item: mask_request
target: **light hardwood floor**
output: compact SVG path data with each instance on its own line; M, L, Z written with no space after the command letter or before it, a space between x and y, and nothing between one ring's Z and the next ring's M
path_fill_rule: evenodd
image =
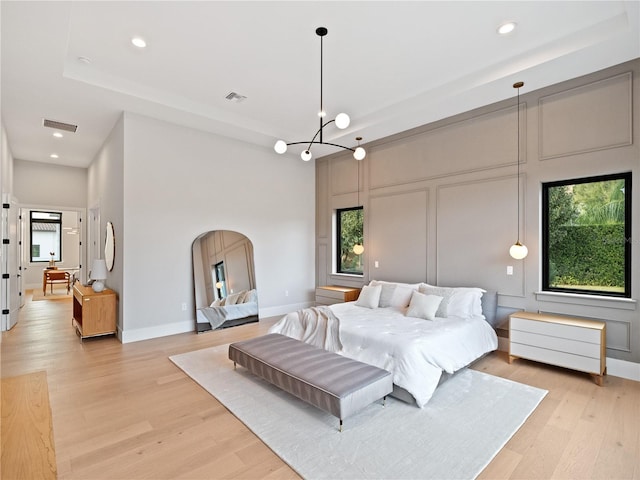
M198 335L191 333L123 345L112 337L79 341L71 326L71 300L30 302L28 298L17 326L1 336L2 378L46 370L52 412L58 479L135 479L298 478L296 474L219 403L167 359L171 355L252 337L264 333L275 319L269 319L253 324ZM561 478L640 479L640 383L607 375L603 387L598 387L588 375L519 360L510 365L500 351L477 362L472 368L550 390L539 407L483 472L479 478L524 479Z

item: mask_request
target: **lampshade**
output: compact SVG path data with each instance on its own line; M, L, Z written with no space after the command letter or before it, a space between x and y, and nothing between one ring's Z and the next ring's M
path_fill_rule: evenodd
M528 253L528 249L524 244L523 246L520 242L516 242L515 244L511 246L509 252L511 257L518 260L526 257Z
M92 287L95 292L100 292L104 290L105 286L103 280L107 279L108 273L106 263L104 259L95 259L93 262L90 277L94 282Z
M353 247L353 252L357 255L359 255L363 253L364 252L364 248L362 244L355 244Z
M221 289L223 285L224 284L220 281L216 282L215 286L217 289Z

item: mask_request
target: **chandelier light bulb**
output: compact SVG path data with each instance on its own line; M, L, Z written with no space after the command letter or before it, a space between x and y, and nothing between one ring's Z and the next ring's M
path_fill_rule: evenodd
M518 241L513 245L511 246L509 252L512 258L519 260L523 259L527 256L528 252L528 248L524 245L523 245Z
M306 150L301 153L301 159L306 162L310 161L312 157L312 155L310 151L308 150Z
M284 154L287 150L287 146L286 142L282 140L278 140L275 144L274 146L274 150L279 154Z
M356 255L360 255L364 252L364 248L362 244L355 244L353 247L353 251Z
M354 152L353 155L354 158L359 161L364 159L366 155L366 152L364 148L362 147L357 147Z
M345 113L341 113L336 116L335 121L336 127L340 129L345 129L349 126L350 122L350 120L349 116Z

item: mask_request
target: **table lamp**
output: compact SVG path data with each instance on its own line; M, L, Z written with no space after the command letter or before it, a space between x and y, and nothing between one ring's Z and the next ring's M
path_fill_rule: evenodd
M107 270L106 263L104 259L95 259L93 262L92 269L90 275L91 279L94 280L92 287L95 292L99 292L103 291L105 287L104 282L107 277Z

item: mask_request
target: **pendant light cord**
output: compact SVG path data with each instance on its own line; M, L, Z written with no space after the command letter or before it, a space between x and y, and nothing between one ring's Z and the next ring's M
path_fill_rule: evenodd
M517 191L518 199L517 206L518 204L517 217L517 243L520 243L519 233L520 235L520 97L520 86L517 89Z

